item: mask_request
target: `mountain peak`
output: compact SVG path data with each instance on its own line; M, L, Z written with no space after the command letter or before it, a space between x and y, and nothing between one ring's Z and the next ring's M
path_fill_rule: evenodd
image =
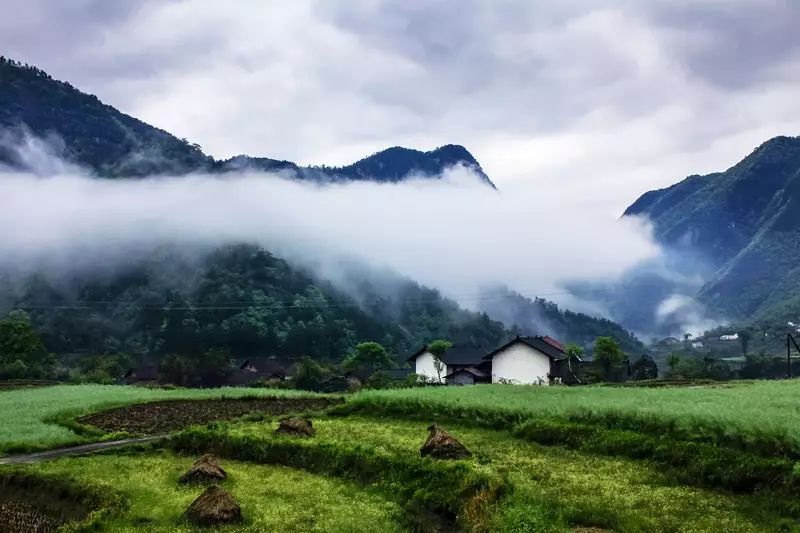
M355 180L371 180L393 182L401 181L406 178L413 175L440 176L445 169L460 164L469 168L479 176L482 181L494 188L495 186L484 172L477 161L467 149L460 145L448 144L429 151L424 151L397 146L391 147L373 154L350 165L331 169L334 175Z
M217 160L203 153L199 146L127 115L102 102L95 96L81 92L68 83L56 80L43 70L0 56L0 129L21 130L42 138L56 134L64 144L60 154L65 160L82 166L103 177L126 177L156 174L185 174L191 172L230 172L248 170L271 172L285 171L301 179L321 181L367 180L381 182L398 182L414 175L437 177L448 167L459 164L469 167L488 185L494 186L477 161L463 146L448 144L427 152L396 146L376 153L350 165L339 167L301 167L290 161L241 155L224 160ZM10 149L0 146L0 162L15 167L26 168Z

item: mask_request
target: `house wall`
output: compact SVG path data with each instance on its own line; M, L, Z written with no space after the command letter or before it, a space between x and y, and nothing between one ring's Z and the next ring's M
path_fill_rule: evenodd
M549 380L547 376L550 371L550 358L545 354L521 342L517 342L494 355L492 359L492 382L496 383L503 379L512 380L516 383L525 384L539 383L539 377L547 385Z
M457 385L470 385L474 384L474 376L468 372L457 372L448 382L448 384Z
M418 356L415 361L415 374L426 376L430 380L443 382L447 371L443 369L440 381L434 365L433 355L427 351Z

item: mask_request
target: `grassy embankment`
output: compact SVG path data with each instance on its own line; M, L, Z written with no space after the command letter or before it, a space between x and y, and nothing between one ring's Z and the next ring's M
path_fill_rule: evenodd
M349 399L342 411L380 416L433 419L454 419L477 426L509 429L520 423L535 423L542 420L577 423L606 428L639 432L681 440L709 443L748 451L761 455L800 458L800 426L797 422L797 407L800 403L800 380L784 381L757 381L715 386L663 388L591 387L533 387L490 385L466 387L428 388L405 390L366 391Z
M78 434L63 424L69 419L98 410L124 405L158 400L239 398L253 396L307 396L315 394L303 391L238 388L200 389L152 389L129 386L99 385L62 385L60 386L0 391L0 412L2 416L0 423L0 454L38 450L79 443L97 439Z
M664 389L591 387L577 388L494 386L368 391L350 397L334 417L315 417L316 437L308 440L274 437L275 421L246 421L222 423L184 431L171 445L191 455L213 450L229 460L242 460L241 469L278 465L301 469L328 482L356 484L390 502L392 523L408 527L441 519L475 531L567 531L578 526L594 526L621 531L793 531L800 513L795 465L798 452L798 428L792 416L800 396L800 382L755 382L723 387ZM153 513L156 526L172 519L190 499L167 482L157 497L147 496L152 479L134 479L127 485L121 480L125 499L144 512L120 511L113 519L121 530ZM191 459L163 454L152 456L133 453L64 460L31 468L47 473L61 473L88 481L116 478L91 462L118 460L116 468L123 472L155 457L175 464L163 467L174 475ZM440 463L418 456L428 422L440 420L475 453L470 460ZM28 417L36 427L65 408L48 404L47 415ZM76 398L73 409L85 412L102 404ZM334 506L324 511L334 520L345 520L344 509ZM219 391L135 391L146 393L223 394ZM243 483L243 503L260 489ZM252 506L253 519L269 511ZM304 493L305 477L293 489ZM343 521L331 531L349 530ZM301 505L294 512L306 517Z
M622 532L657 531L779 531L793 523L775 503L762 494L734 494L679 484L673 475L648 462L588 454L559 447L546 447L514 437L510 432L449 424L447 428L475 454L469 460L452 463L438 463L419 456L419 448L426 435L426 422L376 419L358 416L315 419L316 437L306 440L289 440L274 435L275 422L220 423L217 428L195 428L180 434L171 445L185 452L213 451L218 454L259 463L282 464L370 483L402 499L408 509L414 509L415 499L422 500L419 507L449 512L465 530L516 531L568 531L577 526L603 527Z
M223 465L230 477L221 486L234 496L242 508L244 523L229 529L233 531L340 532L403 531L404 512L401 506L377 492L345 480L317 475L304 471L278 466L256 465L224 459ZM196 530L181 521L181 516L190 503L202 492L203 487L178 485L177 480L193 461L192 457L174 455L163 450L147 454L135 453L108 454L71 458L25 467L24 471L38 475L68 478L79 484L91 486L96 491L118 493L121 501L118 506L90 518L88 528L119 532L147 531L151 533Z

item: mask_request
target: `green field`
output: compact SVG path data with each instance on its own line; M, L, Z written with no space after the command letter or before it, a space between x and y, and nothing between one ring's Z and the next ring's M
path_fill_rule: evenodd
M532 387L508 385L481 385L469 387L423 388L407 390L379 390L360 393L347 403L352 411L397 416L413 416L418 413L428 416L438 416L470 420L478 424L508 424L541 417L592 422L638 430L647 427L694 436L705 433L749 442L766 441L794 447L800 452L800 424L797 417L800 404L800 380L758 381L709 386L660 388L592 386L586 387Z
M675 388L476 386L367 391L347 396L346 402L312 418L317 435L307 440L274 435L280 417L257 415L189 428L162 445L81 458L61 459L39 465L0 469L56 476L87 486L114 488L125 504L95 517L93 527L105 531L173 531L182 511L200 491L178 486L175 481L197 455L211 451L221 457L232 477L222 485L238 499L248 521L230 531L303 531L430 530L455 527L467 531L573 531L591 527L622 532L735 531L800 531L799 425L793 419L800 401L800 380ZM83 438L52 422L111 405L167 398L213 398L254 395L299 394L266 389L184 390L163 391L120 387L74 386L0 392L0 408L9 408L16 431L2 426L0 446L17 446L44 447ZM468 460L436 461L418 454L427 435L426 426L435 421L442 424L474 453Z
M469 462L506 478L513 491L508 500L501 505L491 523L492 529L507 531L567 531L573 525L588 525L605 527L620 531L678 531L688 520L692 525L692 531L753 531L778 530L784 522L776 514L766 510L760 498L734 495L679 485L653 465L629 460L578 453L559 447L547 447L517 439L507 432L450 425L446 428L469 448L475 456ZM359 417L315 420L317 432L314 444L342 449L355 444L397 456L415 457L427 433L425 423L410 421L390 421ZM279 442L281 438L272 434L276 424L259 422L231 425L224 430L228 435L245 439L255 437L264 441Z
M70 416L75 417L97 410L128 404L171 399L239 398L249 396L308 396L314 393L286 390L234 388L208 389L154 389L130 386L98 385L60 385L60 386L0 391L0 412L2 416L0 423L0 454L9 452L43 449L83 442L91 440L56 422L61 418Z
M221 486L235 496L242 509L245 522L237 531L313 531L317 532L340 531L362 532L375 531L402 531L400 523L404 511L400 506L377 493L343 480L315 475L304 471L277 466L252 465L228 460L223 463L229 477ZM176 456L162 451L145 454L122 454L67 458L26 468L32 472L48 475L67 476L77 481L120 492L127 508L122 512L110 513L95 521L94 528L117 532L149 531L154 532L193 531L188 525L181 523L181 515L192 501L202 492L203 487L178 485L177 479L192 464L192 458Z

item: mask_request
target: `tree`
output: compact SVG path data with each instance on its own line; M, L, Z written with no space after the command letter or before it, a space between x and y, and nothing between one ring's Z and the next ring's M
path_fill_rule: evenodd
M345 358L342 365L347 368L354 368L360 365L367 365L374 370L384 370L396 366L396 363L382 344L375 342L363 342L356 345L354 352Z
M437 373L437 380L440 384L442 381L442 375L446 367L446 366L442 359L447 350L451 349L454 344L449 341L442 339L438 339L431 342L428 346L428 351L432 354L433 358L434 369Z
M595 360L603 370L604 374L607 378L614 367L625 360L625 355L620 348L618 343L611 337L606 336L602 336L597 338L595 342L593 355Z
M748 351L749 343L752 337L752 332L749 328L745 328L738 332L739 339L742 351L743 356L747 357Z
M673 352L668 355L666 359L666 362L670 369L671 374L674 375L677 367L680 363L682 358L679 354Z
M195 377L202 386L219 386L224 382L226 372L230 364L230 355L228 351L224 349L212 349L204 352L201 356L196 359L195 368Z
M584 349L580 346L574 343L567 343L564 347L564 351L568 359L574 360L575 359L581 359L584 353Z
M658 376L658 367L654 359L646 354L644 354L634 362L631 369L632 371L632 380L639 380L656 379Z
M158 367L158 374L160 379L164 382L176 385L183 386L189 385L192 378L195 372L195 366L193 361L185 356L177 354L168 354L161 358Z
M55 362L54 357L48 353L38 333L31 324L28 314L22 311L12 311L5 320L0 320L0 373L19 378L26 377L45 377L52 374L52 367Z
M347 384L346 380L339 370L332 365L317 361L305 356L301 358L296 367L293 382L296 388L299 389L323 392L332 392L347 390Z
M578 368L577 364L581 361L584 354L584 349L580 346L574 343L567 343L564 347L564 351L566 355L569 370L578 383L581 383L581 381L576 373L576 369ZM574 363L576 366L572 367Z

